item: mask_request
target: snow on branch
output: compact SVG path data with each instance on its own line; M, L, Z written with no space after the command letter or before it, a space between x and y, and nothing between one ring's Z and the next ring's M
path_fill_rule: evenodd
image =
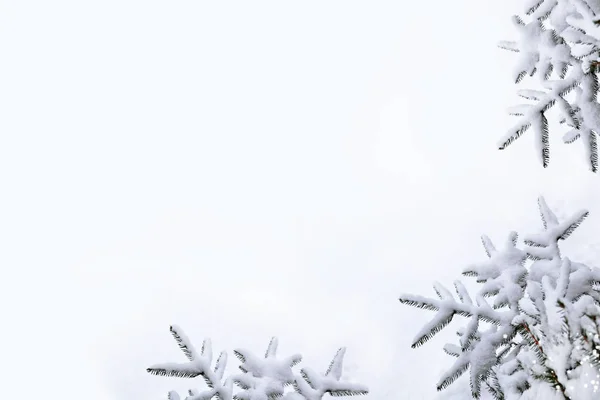
M186 357L189 361L185 363L166 363L156 364L146 369L151 374L161 376L191 378L202 376L210 390L200 393L190 390L190 396L185 399L190 400L210 399L216 396L223 400L231 399L232 389L231 382L221 383L227 362L227 354L223 351L217 360L214 371L210 368L212 360L212 351L210 339L205 339L202 346L200 353L198 353L191 342L184 333L178 326L174 325L169 328L172 335ZM174 392L170 392L169 396L176 400L180 397Z
M509 109L510 114L521 118L498 142L498 149L505 149L530 128L534 132L538 158L544 167L548 166L550 155L548 119L545 113L556 104L559 116L559 122L570 128L564 133L563 142L568 144L579 140L583 144L586 161L591 171L598 172L598 159L597 136L600 132L600 105L597 101L598 83L597 74L600 63L600 19L598 15L598 3L582 0L534 0L526 2L525 11L527 22L519 16L513 16L513 23L519 36L516 41L503 41L498 44L500 48L518 53L513 76L514 82L519 83L527 76L536 76L543 90L519 90L517 94L535 104L522 104ZM573 90L575 94L574 98L565 98ZM549 80L553 73L557 79Z
M234 383L244 391L236 396L241 400L250 400L265 395L269 398L275 398L283 395L285 386L295 383L295 377L292 371L292 367L299 363L302 359L301 355L297 354L281 359L276 357L278 342L277 338L273 337L270 342L264 357L258 357L249 351L244 349L238 349L234 350L234 355L243 363L238 367L244 374L233 377Z
M434 283L434 289L440 299L435 299L409 294L404 294L400 296L399 301L403 304L409 305L430 310L437 311L436 316L419 331L412 342L411 347L415 348L420 346L428 341L452 321L454 315L461 315L467 317L472 317L476 320L480 319L488 322L499 323L506 320L509 316L490 307L482 296L478 297L477 304L473 304L460 281L457 281L455 287L461 302L456 301L451 293L442 285L438 283Z
M308 368L303 368L298 376L293 373L292 368L302 361L302 357L298 354L282 358L277 357L278 340L273 336L263 357L259 357L245 349L235 349L234 353L241 363L239 367L241 374L233 374L223 381L227 360L227 352L222 352L216 362L215 368L211 371L212 352L210 339L204 339L202 349L199 353L180 328L176 326L170 326L171 334L188 360L184 363L161 363L150 367L146 370L153 375L188 378L203 377L208 389L203 391L190 389L185 400L209 400L215 398L219 400L270 400L278 398L285 400L320 400L326 394L333 396L351 396L368 394L368 390L366 386L341 380L345 348L339 349L326 372L322 376ZM168 400L180 400L180 395L171 390L168 395ZM286 386L296 390L286 392Z
M467 322L458 331L458 344L446 344L443 351L455 359L453 364L441 377L437 384L437 390L444 390L468 370L473 398L479 398L485 388L496 399L521 399L526 391L532 399L539 387L558 393L560 399L570 399L569 387L574 385L574 377L588 360L594 360L600 375L600 351L595 355L587 333L597 320L600 324L600 270L562 257L558 249L558 241L567 239L588 215L586 210L580 211L561 221L548 206L544 198L539 197L538 205L544 229L542 233L525 236L524 246L517 246L517 232L511 232L499 248L485 234L481 239L487 258L464 269L463 275L475 278L480 287L472 297L461 281L454 281L457 298L439 282L433 286L438 299L406 294L400 296L400 303L436 312L436 316L419 331L410 345L414 348L422 345L449 324L455 315L467 317ZM582 341L585 345L574 345Z
M538 204L540 214L545 230L541 233L529 235L524 238L524 243L529 247L525 250L530 258L537 260L544 259L551 260L556 257L560 257L560 252L558 246L558 242L569 237L572 233L585 219L590 213L586 210L580 210L572 215L564 221L560 223L555 215L547 205L543 197L539 197Z
M337 352L330 364L327 370L324 374L319 374L309 368L303 368L300 373L303 380L297 379L294 384L296 391L302 395L308 400L321 400L325 393L335 397L342 396L350 396L363 395L368 393L368 388L363 385L347 382L340 381L342 370L343 359L345 354L345 348L340 348Z

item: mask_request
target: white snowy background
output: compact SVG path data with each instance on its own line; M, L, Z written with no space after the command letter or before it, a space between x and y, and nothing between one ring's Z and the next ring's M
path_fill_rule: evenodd
M402 291L430 295L433 279L450 284L466 264L485 256L478 238L483 232L500 241L510 229L528 233L540 227L535 200L542 193L559 216L586 207L592 214L567 244L572 259L600 263L600 178L587 171L579 144L562 145L559 132L551 133L552 162L546 171L538 164L529 132L506 151L496 151L495 143L513 121L504 110L518 102L511 79L512 54L498 49L495 42L515 38L509 15L522 12L520 2L444 1L244 1L158 0L48 1L5 0L0 3L0 353L3 398L31 396L53 399L121 400L162 399L170 388L187 388L190 382L150 376L144 369L155 362L183 360L168 332L169 323L178 323L196 343L210 336L216 351L245 347L262 353L272 335L280 337L280 354L303 353L305 364L322 371L339 346L348 346L344 374L371 387L370 399L434 399L438 375L453 361L440 350L452 329L416 351L409 342L431 314L400 305L396 298Z

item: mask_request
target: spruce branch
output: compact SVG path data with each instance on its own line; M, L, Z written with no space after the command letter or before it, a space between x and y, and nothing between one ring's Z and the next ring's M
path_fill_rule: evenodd
M536 76L544 90L518 90L519 95L534 102L534 104L523 104L509 108L509 113L520 117L519 121L498 141L498 149L505 149L530 128L534 131L537 156L544 167L548 166L550 157L549 130L546 112L556 104L559 115L559 122L571 128L563 135L563 143L570 144L578 140L583 145L586 162L592 172L598 172L598 140L597 136L600 132L600 106L597 100L598 87L597 74L600 63L600 28L598 16L585 0L534 0L526 4L525 11L527 22L519 16L514 16L512 20L519 38L515 41L503 41L498 44L500 48L518 53L513 76L514 82L519 83L527 76ZM575 99L566 99L566 95L575 89ZM558 79L550 80L553 73ZM535 96L522 95L527 92Z
M445 389L464 373L469 372L472 396L477 399L485 388L494 398L510 400L516 399L538 387L542 382L557 391L565 399L577 398L569 391L573 380L568 373L579 373L585 364L600 365L600 349L589 344L591 335L595 328L595 322L600 320L600 270L562 257L557 242L567 239L588 215L586 209L575 213L562 220L549 208L544 198L539 197L538 207L543 227L541 232L525 236L524 245L518 246L516 232L511 232L503 245L497 248L487 235L480 238L488 259L471 265L463 270L463 275L474 277L480 285L475 295L471 296L461 281L454 281L454 287L457 298L445 287L439 283L434 284L437 299L405 294L400 297L400 303L437 312L436 316L419 331L412 343L412 347L420 346L440 331L457 315L468 318L468 322L458 330L459 344L446 344L443 351L455 359L452 365L441 377L437 384L438 391ZM583 342L579 351L574 344L578 341Z
M329 394L334 397L363 395L368 393L368 389L364 386L347 382L340 381L343 361L346 349L340 348L330 363L327 371L323 374L319 374L309 368L302 368L300 374L302 379L297 378L294 382L294 386L297 392L303 396L308 400L321 400L325 394Z
M201 351L197 352L191 342L179 327L173 325L170 329L172 335L188 360L186 363L168 363L156 364L146 370L153 375L192 378L199 376L203 377L208 389L203 391L190 389L185 400L209 400L215 398L219 400L272 400L282 398L289 400L321 400L326 393L332 396L352 396L368 394L367 386L341 380L345 348L339 349L325 373L321 376L308 368L302 368L299 375L295 375L292 370L303 358L298 354L282 358L277 357L278 338L272 338L263 357L258 357L246 349L235 349L234 353L241 363L239 367L241 374L233 374L222 382L227 362L227 352L222 352L216 362L214 370L209 369L212 359L211 341L205 338ZM169 400L180 400L180 396L172 390L168 395ZM295 391L285 391L286 386L294 387ZM237 389L234 394L234 384Z

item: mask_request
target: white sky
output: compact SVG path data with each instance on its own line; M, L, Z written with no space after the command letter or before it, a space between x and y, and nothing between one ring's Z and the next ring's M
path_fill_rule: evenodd
M186 388L175 380L148 376L144 369L152 363L181 359L167 331L170 323L180 324L199 345L203 337L212 337L215 352L243 346L262 353L272 335L279 336L281 354L303 353L306 365L322 370L340 345L348 346L345 375L370 385L369 399L432 399L440 372L453 361L440 351L445 340L435 340L418 350L409 349L411 339L432 314L401 306L396 299L401 292L430 294L433 279L450 284L464 265L483 257L479 242L481 232L501 241L509 230L537 229L536 196L544 193L550 206L566 213L584 206L593 212L569 245L581 259L599 254L600 198L598 178L586 170L578 143L566 148L554 132L551 165L546 171L537 164L530 134L503 152L495 151L496 141L512 123L504 109L517 101L511 81L512 55L495 48L496 41L513 38L509 15L520 12L519 2L484 2L472 0L421 2L377 1L158 1L154 0L52 1L0 1L0 186L0 305L0 352L3 395L74 399L161 399L170 388Z

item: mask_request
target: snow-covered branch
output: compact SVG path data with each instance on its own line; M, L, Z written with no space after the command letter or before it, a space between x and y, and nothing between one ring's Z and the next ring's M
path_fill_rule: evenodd
M319 374L308 368L302 368L299 375L293 373L292 368L302 361L302 357L298 354L282 358L277 357L278 338L272 338L263 357L258 357L246 349L235 349L234 353L241 363L239 367L241 374L233 374L223 381L227 360L227 353L222 351L213 370L211 370L212 352L210 339L206 339L199 353L179 327L171 326L169 330L188 361L183 363L163 363L154 365L147 369L149 373L161 376L192 378L199 376L203 377L208 389L203 391L190 389L185 400L209 400L215 398L219 400L270 400L278 398L285 400L321 400L326 393L332 396L351 396L368 394L367 386L341 380L345 348L339 349L326 372ZM180 396L173 391L168 394L168 400L180 400ZM294 388L295 391L286 391L286 387Z
M520 37L515 41L501 41L498 47L518 53L516 66L513 78L518 84L527 75L532 76L536 75L540 82L543 90L522 89L518 91L518 95L536 103L534 104L523 104L510 108L509 113L520 117L519 121L498 141L498 149L505 149L530 128L534 131L538 157L545 168L548 164L550 155L548 122L546 112L553 106L557 106L560 123L569 126L563 137L564 143L572 143L579 139L583 144L586 160L591 170L597 173L598 167L597 135L600 131L600 105L597 101L598 85L597 73L600 62L600 30L597 1L575 0L535 0L526 2L525 7L526 23L520 16L513 16L513 22ZM576 92L574 98L565 97L572 91ZM549 80L553 73L557 79Z
M413 348L423 344L449 324L455 315L467 317L469 321L458 331L459 343L445 345L443 350L457 360L442 376L437 385L438 391L446 388L465 372L469 371L472 394L473 398L480 398L483 386L498 399L520 399L525 392L532 396L532 386L537 388L542 381L566 400L570 399L569 388L573 383L571 375L579 373L586 360L594 359L589 346L586 354L579 353L574 343L586 336L582 333L595 324L590 316L600 316L600 293L598 289L600 270L563 258L559 252L558 242L570 236L588 215L587 210L582 210L560 222L541 196L538 205L543 227L542 232L526 236L522 248L517 247L517 232L511 232L501 248L497 248L487 236L481 236L487 259L463 269L463 275L474 277L481 285L474 302L463 284L457 280L454 285L458 300L440 283L433 284L438 299L406 294L400 296L400 303L437 312L436 316L418 332L412 344ZM490 306L487 299L493 299Z

